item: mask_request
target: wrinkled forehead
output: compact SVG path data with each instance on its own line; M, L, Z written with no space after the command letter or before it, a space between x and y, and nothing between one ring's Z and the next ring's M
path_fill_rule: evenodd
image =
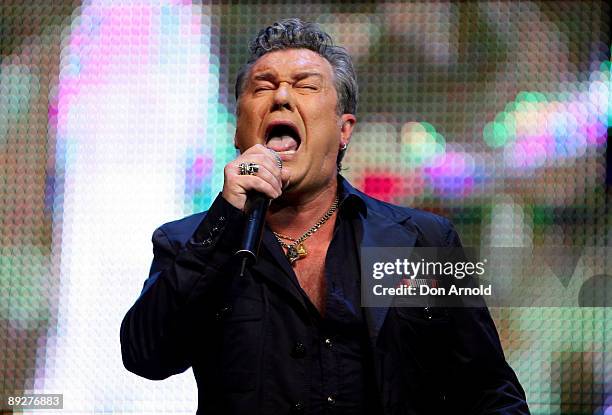
M262 74L266 74L277 77L294 77L298 75L309 74L320 77L323 80L333 82L334 76L332 67L328 60L316 52L306 49L283 49L269 52L262 56L253 63L247 76L247 80L254 80L261 78Z

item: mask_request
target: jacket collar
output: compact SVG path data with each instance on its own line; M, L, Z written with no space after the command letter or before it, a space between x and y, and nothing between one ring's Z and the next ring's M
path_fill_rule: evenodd
M342 176L338 174L337 178L338 182L339 196L339 202L340 206L343 206L343 209L354 209L358 212L362 214L367 214L367 207L365 198L369 197L356 189Z

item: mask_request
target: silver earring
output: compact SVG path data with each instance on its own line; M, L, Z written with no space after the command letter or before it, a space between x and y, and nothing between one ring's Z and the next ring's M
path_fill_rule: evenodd
M348 143L344 143L340 150L343 151L345 151L348 147Z

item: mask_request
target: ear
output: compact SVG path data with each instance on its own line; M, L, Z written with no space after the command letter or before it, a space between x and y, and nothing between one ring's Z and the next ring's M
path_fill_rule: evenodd
M339 144L341 148L349 144L352 135L353 129L357 121L356 117L352 114L342 114L340 118L340 123L341 135Z

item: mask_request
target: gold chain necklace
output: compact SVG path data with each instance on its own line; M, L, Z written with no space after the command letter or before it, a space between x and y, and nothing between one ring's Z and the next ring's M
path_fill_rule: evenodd
M276 232L273 232L277 240L282 247L287 250L286 256L292 266L295 261L306 256L308 253L304 244L304 240L311 236L324 224L328 221L336 210L339 202L338 196L337 196L329 209L318 222L304 233L303 235L296 239L287 236ZM290 245L281 240L286 239L293 242Z

